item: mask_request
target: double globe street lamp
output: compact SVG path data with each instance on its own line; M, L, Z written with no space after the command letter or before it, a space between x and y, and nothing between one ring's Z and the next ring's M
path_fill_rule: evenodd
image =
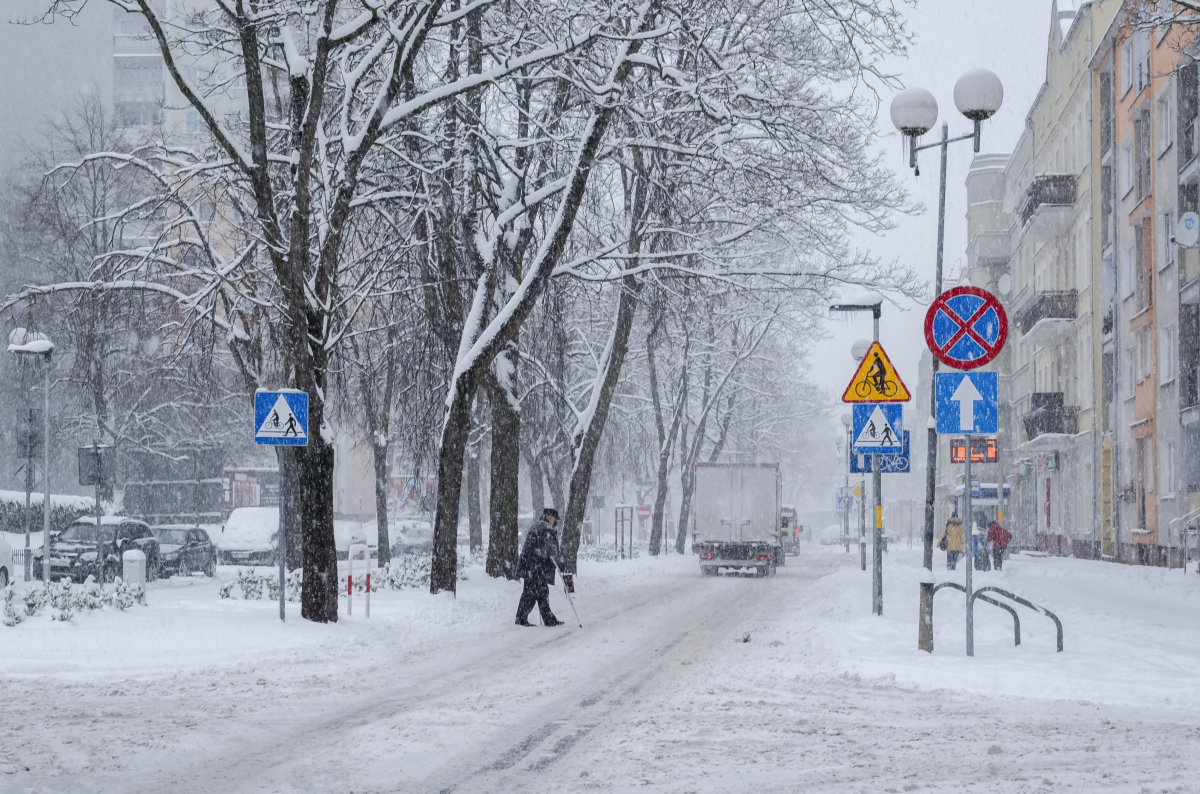
M943 122L940 141L918 146L918 138L934 127L938 118L938 104L933 95L923 88L914 87L899 92L891 103L890 114L893 125L908 139L909 165L919 177L917 153L937 146L941 151L935 287L935 298L942 293L948 145L955 142L972 140L975 154L980 152L981 123L994 115L1003 102L1003 86L996 74L984 69L973 69L963 74L954 85L953 97L957 109L975 124L972 133L950 139L947 124ZM930 419L927 440L927 492L923 540L923 566L932 572L937 455L937 435L933 419L936 403L933 374L938 368L937 358L932 357L932 372L930 378ZM932 622L933 585L922 585L918 645L920 649L933 652Z

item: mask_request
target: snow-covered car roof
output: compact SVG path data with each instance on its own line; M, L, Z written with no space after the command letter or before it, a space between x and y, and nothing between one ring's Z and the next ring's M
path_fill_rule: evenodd
M342 520L335 520L334 525L335 545L338 550L347 550L352 543L366 543L367 539L361 525L357 522Z
M127 523L133 523L143 524L147 523L139 519L122 516L102 516L101 525L113 525ZM81 516L72 522L72 524L80 524L95 525L95 516Z
M265 551L274 548L279 525L279 512L277 507L244 507L234 509L222 528L218 544L222 549L231 550Z

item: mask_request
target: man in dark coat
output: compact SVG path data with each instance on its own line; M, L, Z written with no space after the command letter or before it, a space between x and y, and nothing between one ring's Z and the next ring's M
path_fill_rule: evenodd
M520 554L516 572L518 577L524 578L524 588L518 605L516 625L531 626L527 619L534 605L538 605L544 626L556 626L564 624L551 611L548 599L549 587L555 583L555 569L563 570L556 528L558 513L554 508L546 508L541 519L530 528ZM569 591L573 591L573 583L570 575L563 573L564 582Z

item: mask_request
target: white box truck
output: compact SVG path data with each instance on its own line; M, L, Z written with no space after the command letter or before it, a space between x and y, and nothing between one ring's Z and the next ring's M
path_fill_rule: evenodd
M777 565L783 564L784 553L780 539L781 514L780 507L780 477L778 463L723 464L699 463L695 466L696 481L693 496L694 533L692 550L699 554L701 570L704 575L716 575L722 569L754 569L758 576L774 575Z

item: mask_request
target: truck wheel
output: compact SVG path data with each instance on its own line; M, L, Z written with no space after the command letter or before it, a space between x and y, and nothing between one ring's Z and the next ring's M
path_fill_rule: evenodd
M769 574L769 567L765 565L756 568L756 577L763 578L767 577Z
M715 576L717 573L717 566L701 566L702 576Z

